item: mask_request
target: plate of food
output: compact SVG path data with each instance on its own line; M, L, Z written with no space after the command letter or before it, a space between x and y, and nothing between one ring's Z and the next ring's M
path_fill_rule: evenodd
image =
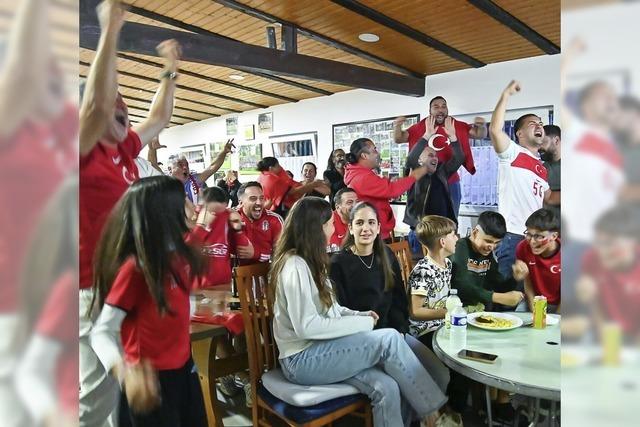
M519 317L507 313L491 312L476 312L468 315L467 318L468 324L482 329L496 331L502 331L514 329L522 326L523 322Z

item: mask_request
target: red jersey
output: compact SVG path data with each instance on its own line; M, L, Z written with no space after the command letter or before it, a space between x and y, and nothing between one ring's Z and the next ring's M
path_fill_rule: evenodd
M533 254L530 246L526 239L519 242L516 248L516 258L526 263L529 270L529 277L536 295L542 295L546 297L548 304L559 305L561 298L561 262L560 239L557 239L559 247L555 254L548 258Z
M636 247L635 263L629 268L623 271L611 271L602 266L595 251L590 250L585 253L582 262L582 271L594 279L597 285L598 297L600 304L608 319L620 324L626 334L635 335L640 334L640 297L640 247Z
M476 173L472 152L469 143L469 133L470 125L464 122L460 121L454 119L456 131L456 135L462 150L465 155L465 159L463 165L471 175ZM407 129L408 134L409 152L426 132L426 118ZM450 145L445 145L443 149L437 152L439 163L443 163L449 160L453 155L453 151ZM461 178L457 172L450 176L448 183L458 182ZM436 127L436 133L447 137L447 135L443 125Z
M240 264L244 265L259 262L269 262L277 240L282 230L283 222L281 217L277 214L268 210L264 210L260 218L255 221L246 216L241 209L239 212L245 225L244 229L249 242L254 246L254 258L250 260L240 260Z
M405 192L415 183L415 179L411 176L398 179L394 181L378 176L373 170L354 164L347 164L344 177L345 184L357 193L359 201L370 202L377 210L381 225L381 237L384 239L389 238L391 232L395 226L395 218L390 204L389 199L396 198Z
M278 174L270 172L262 172L258 178L258 182L262 185L265 199L273 202L270 210L274 210L283 203L286 208L291 208L298 198L292 197L288 193L291 188L295 188L301 186L301 184L289 177L284 169Z
M61 276L54 285L48 298L35 328L36 332L40 335L54 340L62 346L62 351L59 355L56 364L56 381L60 405L68 415L77 415L79 401L78 389L79 373L77 336L79 324L77 316L69 314L74 312L78 297L77 288L78 290L77 277L70 272Z
M129 128L127 138L121 143L113 147L97 143L91 151L80 159L79 211L79 236L80 246L79 250L80 288L87 288L91 286L93 279L92 259L105 222L112 209L131 184L139 179L137 166L134 161L141 149L142 144L137 134Z
M330 251L333 252L339 250L345 237L348 233L348 224L344 223L341 216L337 211L333 211L334 225L335 230L329 241L330 247Z
M165 296L169 310L161 315L155 302L149 291L144 276L138 268L134 257L130 257L121 266L106 299L105 303L128 312L122 324L121 336L126 362L136 363L143 359L148 359L156 370L168 370L182 368L190 356L190 304L189 300L190 286L189 268L185 263L174 262L174 271L178 276L180 283L176 282L170 273L165 281Z
M230 285L232 276L231 254L235 254L237 246L249 246L249 241L244 230L237 232L229 227L229 221L230 211L226 210L224 212L218 213L208 229L198 226L194 229L193 233L202 243L202 249L203 255L208 258L207 269L203 277L197 281L197 287L202 288L213 287L219 285Z
M17 309L20 276L32 234L48 201L55 193L64 178L69 172L77 170L77 132L78 112L72 106L68 106L58 122L46 125L30 122L23 123L12 135L0 139L0 180L2 187L0 194L0 269L0 313L13 312Z

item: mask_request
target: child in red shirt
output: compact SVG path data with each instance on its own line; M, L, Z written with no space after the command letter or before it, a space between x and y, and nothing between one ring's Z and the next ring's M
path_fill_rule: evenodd
M203 271L204 263L200 253L202 247L194 244L197 237L189 234L184 212L185 204L184 189L179 181L167 176L154 176L135 182L127 191L110 216L97 250L95 261L94 300L102 310L91 333L91 345L106 371L115 375L122 385L125 398L121 399L120 423L125 425L173 427L203 426L207 424L202 394L197 373L191 357L190 336L190 309L189 296L194 278ZM209 227L212 217L204 208L198 216L197 225Z
M521 241L516 248L516 262L513 267L515 280L524 280L526 298L531 311L533 307L533 298L538 295L546 296L549 312L560 312L561 261L560 220L552 210L543 207L530 215L526 222L525 240Z

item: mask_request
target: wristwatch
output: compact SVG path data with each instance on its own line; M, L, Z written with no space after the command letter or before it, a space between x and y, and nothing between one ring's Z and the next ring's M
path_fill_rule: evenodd
M165 79L166 78L170 80L174 80L177 78L178 74L177 72L173 71L167 71L169 70L165 71L161 74L161 79Z

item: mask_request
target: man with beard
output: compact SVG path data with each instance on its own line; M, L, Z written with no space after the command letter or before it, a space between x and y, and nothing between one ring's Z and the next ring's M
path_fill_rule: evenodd
M435 117L436 133L448 137L445 127L445 120L449 118L453 119L455 128L455 133L461 149L464 154L464 168L473 175L476 171L469 143L469 137L476 139L484 139L487 134L484 118L476 117L473 125L449 117L447 102L442 96L436 96L429 102L429 116ZM398 116L394 123L394 140L397 144L409 142L409 151L411 151L425 133L427 117L404 131L402 126L406 119ZM460 177L456 170L448 179L449 186L455 215L457 219L461 200ZM453 157L453 151L444 138L443 140L434 141L433 148L437 151L438 161L443 164Z
M543 143L538 151L548 174L547 180L550 188L550 198L544 202L544 207L550 209L556 214L557 218L560 218L561 184L561 128L555 125L545 125L544 128L545 135L543 139Z
M524 239L525 221L535 211L543 207L543 202L550 200L551 194L547 180L547 171L538 157L538 151L543 144L544 130L541 118L533 114L525 114L518 118L513 126L517 142L512 141L504 131L506 106L510 97L520 91L521 87L519 82L512 80L503 91L493 112L489 130L492 144L499 160L498 197L498 210L505 217L507 232L496 252L500 271L504 277L512 277L512 266L515 261L515 250L518 243Z
M117 382L104 368L89 344L89 336L93 323L89 309L93 295L93 257L102 229L111 210L131 184L139 178L138 171L134 161L141 149L162 131L169 122L172 114L176 74L180 48L176 40L168 40L157 46L158 53L164 60L164 69L160 76L161 83L146 120L130 129L127 106L118 91L116 61L116 49L120 31L125 19L125 12L118 0L105 0L96 8L101 31L100 38L93 63L90 68L82 98L79 141L80 146L79 251L80 286L79 305L79 352L80 368L79 417L81 426L116 425L110 414L116 409L120 394ZM130 375L137 375L136 367L132 367Z
M184 156L172 158L169 166L171 175L179 180L183 183L187 198L193 203L197 203L199 194L203 188L206 188L206 180L210 178L214 173L218 171L223 164L228 153L230 153L235 146L231 138L225 145L222 152L220 152L214 161L202 173L191 173L188 161Z

